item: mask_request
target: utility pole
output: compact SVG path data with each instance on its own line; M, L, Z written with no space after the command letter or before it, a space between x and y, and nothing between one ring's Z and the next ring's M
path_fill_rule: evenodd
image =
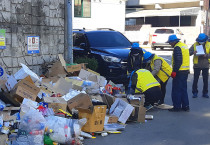
M67 16L67 54L66 58L67 57L66 59L68 63L73 63L73 37L72 33L73 35L72 30L72 0L66 0L67 8L67 12L66 10Z

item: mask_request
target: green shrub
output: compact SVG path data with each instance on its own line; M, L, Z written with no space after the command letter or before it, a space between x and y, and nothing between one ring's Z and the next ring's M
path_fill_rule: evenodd
M96 59L94 58L82 57L78 57L76 58L75 58L74 62L79 64L80 63L87 63L86 67L87 65L87 69L88 68L94 71L96 71L98 67L98 63Z

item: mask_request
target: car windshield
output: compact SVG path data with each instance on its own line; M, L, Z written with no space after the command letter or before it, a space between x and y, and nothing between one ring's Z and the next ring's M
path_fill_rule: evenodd
M93 47L131 47L131 43L129 41L125 36L118 32L91 32L86 34L88 38L89 42L92 48Z
M174 32L174 30L170 29L158 29L154 32L156 33L165 34L173 34Z

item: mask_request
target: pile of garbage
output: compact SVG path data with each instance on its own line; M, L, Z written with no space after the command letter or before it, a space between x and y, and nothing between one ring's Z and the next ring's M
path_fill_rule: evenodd
M9 145L44 145L56 145L60 144L77 145L82 145L85 138L95 138L94 133L99 133L103 136L113 133L121 133L126 127L125 123L128 121L145 122L145 114L146 110L143 106L144 100L144 95L126 97L124 86L121 84L115 84L112 82L107 82L106 78L95 72L89 69L86 69L84 64L67 65L61 54L59 56L59 60L53 64L46 74L39 76L32 71L25 65L21 64L22 68L13 75L7 75L3 67L1 67L0 80L0 85L1 89L0 96L0 145L8 144Z

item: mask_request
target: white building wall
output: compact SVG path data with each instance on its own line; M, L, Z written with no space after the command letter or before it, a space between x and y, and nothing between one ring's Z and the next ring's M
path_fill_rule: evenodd
M73 29L80 29L84 28L88 29L105 28L109 28L122 32L124 32L125 28L125 1L119 0L101 0L101 2L98 0L92 0L91 5L91 18L83 18L73 17Z
M140 3L142 5L149 5L157 3L162 4L175 3L190 2L196 2L201 0L141 0ZM127 0L129 1L131 0Z

